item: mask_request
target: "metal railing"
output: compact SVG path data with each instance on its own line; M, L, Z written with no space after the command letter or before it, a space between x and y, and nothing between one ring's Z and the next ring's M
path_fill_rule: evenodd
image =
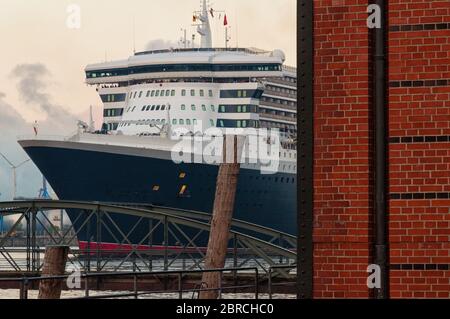
M276 270L282 270L280 269L288 270L292 270L297 268L297 266L295 265L283 265L281 266L275 266L269 267L268 274L268 289L269 299L273 299L273 287L276 286L284 286L282 287L290 286L294 286L294 288L297 284L297 282L289 282L277 283L273 283L273 275L278 273L273 271Z
M234 291L237 289L254 289L254 298L259 300L259 275L258 268L254 267L247 267L245 268L225 268L219 269L197 270L162 271L152 272L130 272L98 273L80 273L80 282L84 281L84 297L78 298L66 298L69 299L104 299L133 297L137 299L141 296L156 294L177 294L179 299L183 299L184 293L191 293L194 300L195 293L199 294L204 291L217 291L220 300L224 291ZM126 293L90 296L90 291L94 291L90 287L89 279L100 279L111 278L120 279L133 277L133 288L132 292ZM138 289L138 279L144 277L150 277L163 277L176 276L178 283L177 289L173 289L144 291ZM17 278L0 278L0 283L5 282L20 282L20 299L28 299L28 292L35 282L39 283L44 280L67 280L74 274L65 274L67 275L55 276L27 277ZM183 289L183 279L186 275L193 274L203 274L205 273L220 273L218 288L212 288L204 287L203 281L198 288L190 289ZM227 286L223 287L223 275L227 272L234 274L241 271L254 272L254 280L253 284ZM82 289L81 285L78 290Z

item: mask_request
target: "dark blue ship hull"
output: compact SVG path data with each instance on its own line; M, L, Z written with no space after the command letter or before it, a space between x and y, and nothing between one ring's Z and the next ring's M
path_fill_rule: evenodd
M139 203L211 213L213 208L218 166L198 164L176 164L171 160L79 149L42 146L24 146L25 150L49 182L60 200L64 200L124 203ZM283 173L272 175L262 175L259 170L241 169L236 198L234 218L296 235L296 175ZM69 209L68 214L78 234L78 239L84 246L86 242L97 242L113 244L123 239L115 225L102 229L100 239L96 232L95 224L83 223L87 217L81 216L79 211ZM146 223L140 223L129 236L130 244L155 244L162 243L162 235L160 231L152 235L152 239L145 238L151 226ZM125 235L135 226L139 218L130 216L114 216L114 222ZM187 186L186 191L180 197L180 191L183 185ZM169 244L176 245L181 244L172 238ZM206 246L207 236L202 240Z

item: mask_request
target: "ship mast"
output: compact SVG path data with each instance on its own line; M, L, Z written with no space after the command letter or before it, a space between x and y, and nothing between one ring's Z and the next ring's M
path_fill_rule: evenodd
M201 12L198 16L198 18L201 22L201 24L197 26L197 31L201 36L201 48L212 48L212 39L211 28L209 20L209 14L206 0L203 0L203 7Z

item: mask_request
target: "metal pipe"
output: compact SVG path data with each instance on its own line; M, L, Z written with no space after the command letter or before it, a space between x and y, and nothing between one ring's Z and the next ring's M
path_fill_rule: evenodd
M384 299L388 298L388 282L387 259L387 235L386 188L387 182L386 163L387 147L386 120L386 110L387 106L386 99L386 22L386 13L387 7L384 0L376 0L375 4L379 6L380 10L381 27L374 30L374 43L375 47L373 59L374 59L374 96L375 118L375 248L375 263L380 266L381 287L376 289L376 299Z

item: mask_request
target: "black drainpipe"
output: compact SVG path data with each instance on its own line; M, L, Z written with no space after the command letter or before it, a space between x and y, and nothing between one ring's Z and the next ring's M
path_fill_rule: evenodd
M374 38L375 49L374 52L374 95L375 117L375 218L375 263L381 267L381 288L376 289L376 299L388 299L388 292L387 245L387 235L388 223L386 210L387 206L386 199L387 178L386 159L387 152L386 115L387 106L386 91L386 29L387 31L386 22L386 7L385 0L375 0L375 4L377 4L381 10L381 28L376 28Z

